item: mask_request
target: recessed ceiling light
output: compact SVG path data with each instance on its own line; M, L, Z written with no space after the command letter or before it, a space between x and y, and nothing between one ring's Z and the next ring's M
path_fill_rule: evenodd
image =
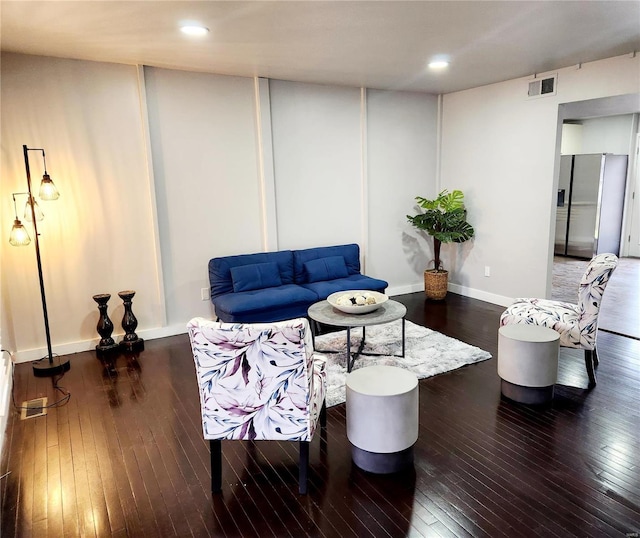
M193 25L184 25L180 28L183 33L192 36L202 36L206 35L209 31L209 29L203 26Z
M438 61L433 61L428 64L428 67L432 69L441 69L447 67L448 67L449 63L448 61L440 60L436 60Z

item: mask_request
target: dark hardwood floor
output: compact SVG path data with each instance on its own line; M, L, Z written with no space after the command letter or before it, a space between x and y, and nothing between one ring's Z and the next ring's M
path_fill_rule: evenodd
M202 438L198 393L187 335L149 341L139 357L118 356L114 371L106 370L91 351L71 356L72 368L59 383L72 393L67 405L49 410L48 416L21 421L17 412L11 411L0 472L10 474L1 480L1 538L58 536L278 536L374 537L425 536L545 536L568 537L636 536L640 531L640 341L600 331L598 385L589 392L582 352L562 349L554 403L544 408L522 406L501 398L495 358L420 382L420 431L413 470L394 475L370 475L352 465L346 436L344 404L329 409L326 435L316 435L311 446L309 495L297 494L297 444L273 442L223 442L223 495L211 497L208 445ZM427 302L420 293L395 297L408 307L408 319L497 354L497 328L501 307L452 294L443 303ZM15 368L14 398L16 403L42 395L56 401L51 379L35 378L28 363Z

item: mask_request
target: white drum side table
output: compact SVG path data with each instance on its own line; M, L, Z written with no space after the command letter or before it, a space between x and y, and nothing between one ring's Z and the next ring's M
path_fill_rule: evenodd
M497 364L498 374L501 379L501 391L503 395L512 400L527 404L543 404L553 399L554 385L557 380L559 345L559 333L549 328L534 325L520 324L510 324L500 327L498 338L498 359Z
M399 471L413 463L413 447L418 437L418 380L415 374L404 369L391 366L376 365L357 369L347 375L346 384L346 410L347 436L352 446L352 459L357 466L372 473L391 473Z

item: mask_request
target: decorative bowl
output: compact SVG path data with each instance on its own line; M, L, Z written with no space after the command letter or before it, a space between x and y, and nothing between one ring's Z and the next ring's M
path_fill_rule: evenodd
M336 309L349 314L363 314L372 312L379 308L382 304L388 300L388 296L382 293L366 290L349 290L333 293L327 297L327 301Z

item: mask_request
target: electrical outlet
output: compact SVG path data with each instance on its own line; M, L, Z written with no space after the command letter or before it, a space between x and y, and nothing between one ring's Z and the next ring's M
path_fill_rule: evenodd
M210 300L210 288L206 287L205 288L201 288L201 299L202 301L206 301Z
M484 275L486 277L490 277L490 266L485 266Z

